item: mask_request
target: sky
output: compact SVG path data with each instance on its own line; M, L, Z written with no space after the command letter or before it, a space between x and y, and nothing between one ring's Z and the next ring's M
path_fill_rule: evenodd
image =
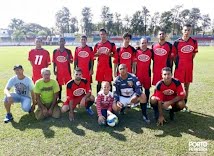
M7 28L12 18L17 18L22 20L27 23L37 23L43 26L51 28L55 26L55 13L63 7L69 8L71 15L76 17L79 21L82 17L81 12L84 7L90 7L93 15L93 22L101 21L100 14L101 16L101 7L105 6L109 7L111 13L117 12L120 13L122 18L126 15L131 15L138 10L142 10L142 6L146 6L149 11L151 15L155 12L161 12L168 11L176 5L183 5L183 9L190 9L194 7L199 8L202 14L209 14L211 19L214 19L214 8L213 10L212 0L5 0L0 2L0 28Z

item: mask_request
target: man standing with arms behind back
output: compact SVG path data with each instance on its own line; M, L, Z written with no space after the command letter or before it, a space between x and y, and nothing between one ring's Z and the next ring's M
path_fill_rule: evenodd
M44 68L48 67L51 63L50 59L50 55L48 51L42 48L42 40L41 38L37 38L35 39L36 47L36 48L31 50L29 53L28 58L29 62L30 61L32 68L33 73L32 75L32 79L34 83L39 79L42 78L41 71L42 68Z
M97 93L100 91L101 87L101 82L103 81L107 81L111 83L112 79L112 64L111 57L114 57L114 61L112 62L116 63L117 59L116 48L115 44L107 40L107 33L105 29L100 29L100 38L101 38L100 42L97 43L94 48L94 53L95 57L98 57L97 69L96 74L96 80L98 81L97 88ZM115 63L114 70L114 76L116 76L117 75L116 70L117 65Z
M183 26L182 33L182 38L180 38L176 41L175 41L174 45L176 49L175 65L175 72L174 74L175 78L179 79L182 84L183 82L186 94L186 96L184 100L186 104L187 102L188 94L189 90L189 86L193 79L193 59L194 59L196 54L198 51L198 42L190 37L191 31L192 29L190 24L187 24ZM185 110L189 111L188 110L187 106L185 106Z
M164 67L172 67L173 59L175 51L175 49L172 45L172 44L166 41L166 34L164 30L159 30L158 35L158 43L152 45L152 49L153 69L153 76L152 85L154 85L155 86L158 81L162 80L161 71Z
M61 37L59 41L60 46L59 48L54 50L53 53L53 58L52 58L54 74L56 75L56 78L60 88L58 102L62 102L61 98L62 86L63 85L67 84L68 81L71 80L71 70L70 63L74 62L73 61L73 57L70 49L65 48L65 38Z

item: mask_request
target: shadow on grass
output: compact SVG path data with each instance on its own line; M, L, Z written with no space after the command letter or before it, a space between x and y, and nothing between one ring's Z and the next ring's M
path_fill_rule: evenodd
M43 133L46 138L53 138L56 132L50 128L53 126L64 128L69 128L71 131L73 133L80 136L85 136L86 134L85 129L90 130L96 132L103 132L107 133L116 139L122 141L126 141L125 132L128 129L133 132L137 134L142 134L144 127L149 129L156 130L160 130L163 132L158 134L154 132L156 137L164 137L166 136L181 137L184 133L192 135L202 139L210 140L214 140L214 117L207 115L195 112L187 113L180 112L176 113L174 121L170 121L167 112L165 112L165 118L169 121L163 126L156 126L155 122L153 119L150 125L145 124L142 119L141 111L137 108L138 109L129 109L125 115L118 115L119 120L119 124L115 127L103 126L99 126L97 122L97 115L92 116L88 116L84 109L79 109L75 116L75 121L71 122L68 119L68 113L62 114L62 117L59 119L48 118L42 121L37 121L33 115L26 114L17 122L13 121L12 124L13 127L21 131L25 131L27 129L42 129ZM153 110L148 110L151 120L153 115Z
M167 124L166 122L164 126L157 126L153 123L151 126L147 127L153 129L158 129L163 131L163 133L162 134L158 134L155 136L160 137L170 136L177 137L182 137L182 133L183 135L184 133L192 135L202 139L209 140L214 140L214 117L209 115L203 114L204 113L193 112L193 111L188 113L186 112L179 112L175 113L175 120L170 122L169 117L166 110L165 115L166 120L167 118Z

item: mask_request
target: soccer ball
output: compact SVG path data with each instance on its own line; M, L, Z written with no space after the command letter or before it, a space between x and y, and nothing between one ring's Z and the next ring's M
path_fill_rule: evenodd
M110 114L107 118L107 124L112 127L116 126L118 123L119 122L118 117L114 114Z

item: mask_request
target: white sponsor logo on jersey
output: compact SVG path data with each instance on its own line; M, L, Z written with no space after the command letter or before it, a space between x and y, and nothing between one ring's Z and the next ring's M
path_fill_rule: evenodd
M146 62L150 60L150 57L148 55L142 54L138 56L138 60L143 61L141 62Z
M121 58L126 59L130 59L131 58L131 54L128 52L124 52L121 54Z
M85 58L89 56L89 53L86 51L80 51L78 54L79 57Z
M106 47L101 47L98 49L99 53L104 54L108 54L110 51L110 49Z
M80 96L84 94L85 93L85 89L83 88L79 88L75 90L74 89L73 95L76 96Z
M61 63L63 63L67 61L66 57L62 56L57 56L56 60Z
M154 53L157 55L162 56L166 55L167 53L168 52L164 49L162 48L159 48L155 49Z
M174 91L170 89L166 89L168 90L164 90L163 93L165 95L173 95L174 93Z
M181 52L186 53L191 53L194 49L194 47L190 45L187 45L181 48Z

